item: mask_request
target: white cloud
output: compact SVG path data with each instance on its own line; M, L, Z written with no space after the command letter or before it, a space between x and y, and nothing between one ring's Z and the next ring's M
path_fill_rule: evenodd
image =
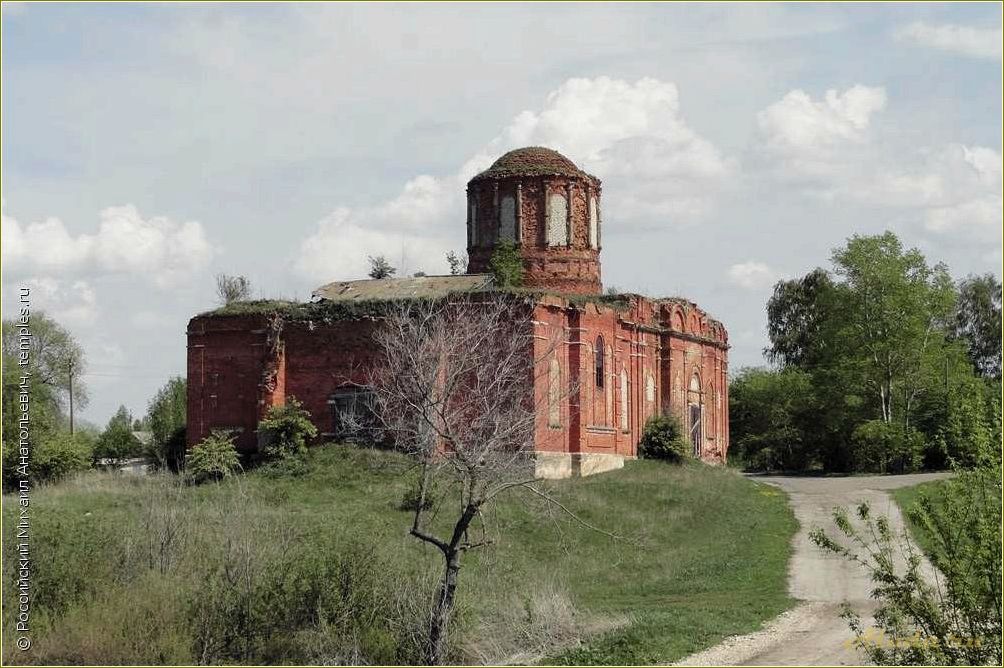
M823 100L815 101L803 90L792 90L780 100L757 114L757 122L763 141L769 149L781 154L795 154L824 150L850 142L863 142L872 114L885 108L886 96L885 88L856 85L841 93L834 89L827 90Z
M383 207L367 210L353 210L341 207L319 222L316 230L302 242L295 269L302 276L317 281L365 278L368 268L367 256L384 255L397 269L399 278L419 269L431 274L446 273L445 251L450 247L441 237L431 237L422 233L420 229L383 229L367 227L365 222L368 215L378 217L385 212Z
M766 264L758 261L751 260L746 262L731 265L728 271L729 280L735 285L748 290L758 290L773 285L782 276Z
M969 57L1000 60L1002 56L1002 45L1004 39L1001 28L982 28L970 26L947 24L933 25L918 20L900 28L894 33L898 40Z
M78 280L68 283L52 278L29 278L21 284L30 289L30 298L33 309L45 311L60 323L72 327L93 324L97 317L97 299L95 291L87 281Z
M192 221L179 223L165 217L144 218L134 205L107 207L100 212L100 223L96 233L72 235L58 217L22 224L4 212L2 217L3 263L14 274L53 276L86 274L125 273L141 277L161 287L166 287L184 282L189 275L205 268L215 252L207 240L200 223Z
M961 234L980 242L997 239L1002 216L1002 177L1001 154L992 148L951 144L938 147L905 147L869 132L872 115L885 107L885 90L858 85L842 93L829 89L823 101L816 101L802 91L793 91L758 114L760 137L755 149L761 169L756 176L769 180L765 187L776 190L779 181L793 193L819 197L823 205L838 206L844 201L884 208L898 219L918 223L931 232Z
M435 272L445 270L444 254L447 249L463 247L464 189L467 181L507 150L528 145L545 145L564 153L582 168L602 178L605 184L605 208L617 211L621 230L633 223L671 224L696 220L711 210L715 193L737 169L737 164L689 127L680 116L679 93L674 84L646 77L633 83L607 77L570 79L550 93L539 111L527 110L517 114L504 129L448 177L419 176L407 182L399 195L383 204L355 209L339 207L317 225L316 230L303 241L293 267L299 275L315 280L363 276L366 254L382 253L392 257L403 247L410 258L420 258L412 268Z

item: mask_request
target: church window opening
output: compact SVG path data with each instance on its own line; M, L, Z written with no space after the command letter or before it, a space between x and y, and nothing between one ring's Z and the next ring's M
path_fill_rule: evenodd
M591 197L590 200L589 223L589 246L593 249L597 249L599 245L599 216L597 206L597 202L595 197Z
M554 247L559 246L566 246L568 242L567 200L565 194L551 194L548 199L547 218L547 238L548 246Z
M366 441L375 440L377 421L375 410L375 395L370 389L364 386L353 385L339 388L330 396L327 402L330 410L331 434L337 438L354 441Z
M548 406L549 411L548 423L550 427L559 428L561 425L561 381L560 366L556 356L552 354L549 364Z
M629 419L630 405L628 373L623 368L620 373L620 429L625 432L629 430Z
M471 246L475 247L479 245L478 232L478 222L477 217L478 209L476 200L472 200L470 204L470 234Z
M601 390L604 386L604 367L605 347L603 337L601 336L596 339L594 355L595 375L595 386Z
M515 199L511 196L505 196L501 199L500 214L500 221L499 238L501 241L514 242L516 237L515 230L516 221L515 216Z
M702 441L703 429L702 420L703 414L701 392L701 383L699 375L696 372L691 379L689 388L690 392L689 415L690 437L693 449L693 456L700 458L703 444Z

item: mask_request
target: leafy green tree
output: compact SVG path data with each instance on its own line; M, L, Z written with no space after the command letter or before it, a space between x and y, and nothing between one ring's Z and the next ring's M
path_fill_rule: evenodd
M943 263L931 265L917 249L905 249L893 233L872 236L854 236L832 253L833 272L817 269L799 279L778 282L767 305L769 344L764 353L779 369L798 369L811 375L807 391L815 407L813 421L798 447L817 450L801 461L818 460L828 470L844 470L860 467L862 453L871 452L867 460L877 465L883 460L864 441L907 447L912 463L916 429L929 441L924 448L925 466L944 466L948 447L935 441L947 428L959 433L958 415L947 425L951 403L960 396L954 389L977 382L966 356L986 362L977 367L993 376L994 338L999 352L999 314L999 299L995 300L997 284L991 276L963 281L961 298ZM766 442L793 442L789 439L778 439L770 424L756 425ZM743 417L732 419L733 444L745 437ZM884 429L872 426L854 436L861 425L874 419L900 427ZM959 440L961 448L975 447L973 438Z
M73 400L77 407L85 407L87 399L86 389L78 377L86 370L86 361L83 354L83 350L66 328L41 311L34 311L31 316L28 326L31 336L28 340L29 369L37 382L51 391L50 398L58 401L60 408L64 406L69 394L70 374L73 378ZM3 345L4 369L16 369L21 343L19 322L12 318L3 320ZM8 361L13 362L13 367L7 367Z
M1002 284L992 273L979 276L970 276L959 283L959 300L954 314L953 335L966 342L969 356L978 373L984 377L997 379L1001 379L1002 299Z
M802 470L819 467L822 462L816 447L818 441L811 436L815 413L811 375L796 368L773 371L760 368L743 368L732 380L729 387L731 453L748 468L758 470Z
M489 268L494 278L496 286L502 288L520 287L523 283L524 269L522 255L518 246L513 241L501 241L496 245L489 263Z
M15 319L4 319L2 323L2 346L4 377L3 389L4 415L4 434L9 433L7 421L17 414L19 371L26 368L30 373L31 394L34 425L43 430L61 428L69 396L71 377L73 381L73 396L75 407L84 407L87 403L86 385L79 378L86 368L86 361L82 348L67 330L41 311L32 313L28 327L31 336L21 340L20 323ZM23 366L19 364L22 341L27 343L28 364Z
M368 261L370 265L370 269L368 276L372 279L382 279L391 278L396 273L397 269L391 265L382 254L377 256L368 256Z
M826 270L818 268L801 278L780 281L775 285L773 294L767 303L768 335L771 344L763 351L770 362L781 367L793 366L805 369L813 368L832 358L834 352L828 344L833 338L833 329L840 322L837 310L839 306L838 289Z
M142 446L132 432L133 418L125 406L121 406L109 421L106 428L99 437L95 445L93 454L95 461L106 460L108 464L115 466L124 460L139 454Z
M54 480L80 467L82 455L84 469L90 460L90 449L83 437L75 439L69 435L65 409L68 405L71 371L73 375L74 402L79 407L86 403L86 388L77 376L86 368L83 351L68 331L41 311L31 315L28 327L31 337L21 338L21 324L16 318L2 321L2 418L4 470L4 488L10 490L21 474L16 467L20 456L20 433L18 421L21 417L20 396L22 375L26 376L30 416L27 444L30 462L26 477L36 482ZM27 353L27 364L21 365L21 352Z
M174 471L179 470L184 454L186 420L187 412L187 380L182 377L173 377L155 395L149 403L146 421L152 434L152 454L161 466L165 466Z
M848 355L854 355L861 368L863 382L877 397L881 420L891 423L902 410L904 424L909 425L911 406L925 386L924 374L945 339L944 331L955 306L954 286L944 265L928 266L923 255L916 249L904 250L898 238L891 231L877 236L855 236L833 254L835 273L843 279L844 295L841 316L844 320L836 345Z

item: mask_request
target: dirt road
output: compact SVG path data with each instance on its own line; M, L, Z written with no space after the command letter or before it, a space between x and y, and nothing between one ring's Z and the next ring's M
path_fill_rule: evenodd
M869 596L872 585L861 567L843 558L825 553L809 541L809 531L820 526L834 538L842 536L832 521L832 510L839 505L851 509L866 500L874 513L888 515L894 532L902 530L903 520L898 508L889 495L888 490L946 477L936 474L826 478L803 477L757 476L757 481L779 487L788 493L800 528L794 539L794 552L789 568L789 593L804 603L776 619L761 631L745 636L731 638L717 646L688 657L680 665L859 665L866 660L846 642L852 637L845 621L839 617L841 604L846 601L867 621L876 606Z

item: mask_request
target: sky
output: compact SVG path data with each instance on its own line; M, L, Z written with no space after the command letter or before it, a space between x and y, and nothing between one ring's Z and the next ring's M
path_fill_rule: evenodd
M604 181L603 284L654 296L685 295L724 323L730 332L730 370L764 363L765 306L774 282L829 265L830 253L850 236L891 230L959 277L1002 270L1001 4L785 4L518 4L129 4L4 2L2 6L2 284L5 318L13 312L17 287L31 288L33 310L45 310L71 331L87 352L88 420L103 425L121 403L139 417L168 377L184 374L188 318L216 306L215 274L246 274L256 297L306 298L327 280L365 278L367 255L386 254L402 273L446 273L445 252L465 248L464 185L508 149L531 144L555 148Z

